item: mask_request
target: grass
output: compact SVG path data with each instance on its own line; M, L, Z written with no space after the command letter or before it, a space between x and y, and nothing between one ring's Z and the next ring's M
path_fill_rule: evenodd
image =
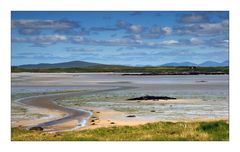
M25 69L16 67L12 67L11 70L13 72L37 72L42 73L40 72L55 73L63 72L72 73L91 72L117 72L130 73L135 72L146 73L165 74L181 74L200 73L210 74L213 72L219 72L223 74L228 74L229 72L229 67L197 67L193 69L190 67L185 66L181 67L139 67L119 66L113 66L109 65L107 66L98 66L83 68L75 67L77 68L49 68L37 69L39 68L33 69Z
M12 140L15 141L229 141L229 124L224 121L214 121L212 122L179 122L175 123L171 122L163 122L149 123L144 125L132 126L118 126L101 128L84 130L78 131L73 131L57 133L49 133L37 131L30 131L18 128L12 128Z

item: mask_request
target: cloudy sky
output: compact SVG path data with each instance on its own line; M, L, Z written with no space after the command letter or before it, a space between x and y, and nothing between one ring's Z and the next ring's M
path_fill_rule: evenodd
M78 60L92 62L108 64L135 65L139 66L144 65L159 65L171 62L189 62L200 63L206 61L213 61L222 62L228 59L228 47L229 27L228 12L193 12L185 11L183 12L12 12L12 65L43 63L53 63Z

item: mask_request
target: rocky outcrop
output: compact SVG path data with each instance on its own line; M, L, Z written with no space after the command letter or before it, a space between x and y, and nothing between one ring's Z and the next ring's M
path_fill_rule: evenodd
M172 100L177 99L173 97L163 96L141 96L143 97L130 98L127 100Z
M128 117L137 117L134 115L127 115L129 116L125 116Z

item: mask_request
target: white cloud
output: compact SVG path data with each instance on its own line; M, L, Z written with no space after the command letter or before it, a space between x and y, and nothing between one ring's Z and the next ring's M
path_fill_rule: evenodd
M135 40L141 40L142 38L143 37L139 34L135 34L131 36L128 37Z
M52 38L54 40L66 41L67 39L68 38L64 35L53 35Z
M176 31L177 33L182 34L191 34L200 36L204 35L208 35L223 34L228 35L228 24L229 26L228 20L225 20L221 22L211 23L205 23L189 24L182 27L177 28Z
M168 35L172 33L172 28L170 27L163 27L162 29L165 34Z
M143 30L144 29L143 26L139 25L130 25L128 28L131 32L136 33L141 33Z
M73 21L65 20L34 20L26 19L23 19L19 20L13 20L12 23L12 28L20 28L37 29L67 29L77 27L79 26L77 22Z
M198 45L203 43L203 41L198 38L193 37L193 38L190 39L190 42L195 45Z
M54 34L56 35L43 35L39 36L23 37L25 38L21 37L13 38L13 41L16 42L31 43L32 43L36 45L49 45L59 42L65 42L69 39L64 35L60 35Z
M185 14L180 17L180 21L183 23L194 23L205 22L209 20L208 17L208 16L201 14Z
M165 40L167 41L162 41L161 44L168 45L174 45L179 44L179 41L175 40Z

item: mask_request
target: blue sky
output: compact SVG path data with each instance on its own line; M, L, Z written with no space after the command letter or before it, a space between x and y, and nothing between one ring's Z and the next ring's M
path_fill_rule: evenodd
M83 61L110 64L133 65L133 66L158 65L171 62L187 62L201 63L207 61L211 61L222 62L228 59L229 27L228 12L194 12L190 11L154 12L151 11L147 12L30 12L17 12L12 12L12 65L44 63L53 63L78 60Z

